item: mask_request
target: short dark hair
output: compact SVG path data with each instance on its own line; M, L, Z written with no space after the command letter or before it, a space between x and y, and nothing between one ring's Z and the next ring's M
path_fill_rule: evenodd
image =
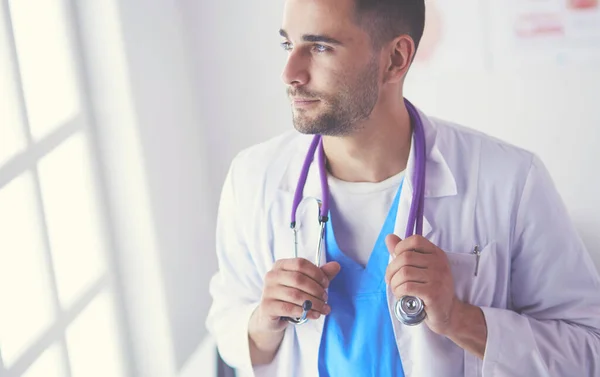
M425 0L355 0L355 13L357 17L358 24L366 30L370 35L374 48L378 49L384 44L403 34L408 34L414 41L416 50L423 34L425 22Z

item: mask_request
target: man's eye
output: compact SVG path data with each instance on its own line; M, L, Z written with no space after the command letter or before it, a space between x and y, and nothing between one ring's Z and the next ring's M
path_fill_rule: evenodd
M280 44L282 48L286 51L290 51L292 48L292 46L290 42L283 42Z
M322 52L326 52L330 50L330 48L326 46L319 44L315 44L314 47L315 50L320 53Z

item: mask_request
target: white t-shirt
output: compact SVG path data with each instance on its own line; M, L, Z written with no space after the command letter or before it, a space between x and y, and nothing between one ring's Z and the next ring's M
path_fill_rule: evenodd
M329 175L328 181L331 198L330 209L332 225L338 246L343 253L364 267L368 262L372 251L404 175L404 171L381 182L376 183L366 182L346 182Z

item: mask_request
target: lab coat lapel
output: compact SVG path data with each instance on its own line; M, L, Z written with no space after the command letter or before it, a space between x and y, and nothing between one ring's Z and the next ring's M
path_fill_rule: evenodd
M296 214L296 218L299 237L299 256L307 259L314 263L315 259L319 235L318 208L315 199L323 200L320 182L319 168L315 152L315 157L310 166L301 201ZM284 192L289 201L289 205L287 211L291 211L293 198L304 161L307 152L313 135L309 135L299 144L295 152L295 156L292 160L280 184L280 190ZM325 248L320 258L320 265L326 264ZM289 214L286 214L287 218L289 224Z
M315 259L319 236L318 209L315 198L322 200L318 162L316 156L311 164L303 193L303 198L299 206L296 216L298 231L298 243L299 257L305 258L314 263ZM297 342L294 342L297 354L301 354L303 362L302 367L308 376L317 372L318 366L319 347L324 325L324 316L316 320L310 320L304 324L294 327ZM288 223L294 194L305 157L313 136L307 136L305 140L298 144L298 149L294 152L294 156L280 184L280 188L285 198L285 204L284 215ZM326 246L324 243L320 261L320 265L326 264Z
M444 158L438 146L437 134L433 124L429 120L426 115L418 111L423 123L426 145L426 167L425 190L425 205L423 223L423 237L427 238L433 229L427 215L428 211L428 198L437 198L447 196L452 196L457 194L456 182L453 175ZM396 218L394 233L401 238L405 237L414 188L413 178L415 167L414 136L413 137L402 190Z
M310 260L314 262L320 234L318 218L318 209L314 199L317 198L322 201L323 197L321 188L318 162L315 154L315 158L312 163L309 172L303 194L303 201L300 206L304 206L305 210L299 209L298 218L301 222L309 226L304 228L304 246L309 252ZM320 337L323 329L324 321L324 316L317 320L309 321L305 326L313 329L318 336L317 342L320 342ZM327 263L326 256L326 245L324 242L319 265L321 266ZM318 357L318 352L315 355L315 361ZM319 347L316 347L317 352Z
M411 207L414 190L414 184L413 180L414 170L414 148L411 147L402 189L400 196L394 231L395 234L403 240L405 237L408 224L408 219ZM426 214L423 215L423 237L427 237L432 229ZM426 176L426 187L428 183ZM414 136L412 144L414 146Z
M428 198L435 198L456 195L457 191L456 182L438 147L435 127L423 113L418 111L423 123L426 145L425 205L423 223L423 237L427 238L433 230L432 224L427 217L429 203ZM431 331L425 326L404 326L395 317L393 309L395 305L396 299L388 286L387 292L388 306L394 329L398 348L402 361L405 374L408 377L419 374L420 368L424 365L420 357L423 345L427 343L427 338L432 336ZM414 142L413 138L397 214L394 233L403 239L405 236L413 193L413 177L415 165ZM432 370L435 369L434 361L430 361Z

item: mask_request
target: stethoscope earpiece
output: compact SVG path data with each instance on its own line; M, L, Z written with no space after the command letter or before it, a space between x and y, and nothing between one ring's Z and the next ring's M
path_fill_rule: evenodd
M283 317L280 319L285 320L286 320L291 323L298 325L302 324L308 321L308 314L309 312L312 308L312 302L309 300L305 300L307 301L304 301L302 306L303 310L301 317L297 318L287 317Z

